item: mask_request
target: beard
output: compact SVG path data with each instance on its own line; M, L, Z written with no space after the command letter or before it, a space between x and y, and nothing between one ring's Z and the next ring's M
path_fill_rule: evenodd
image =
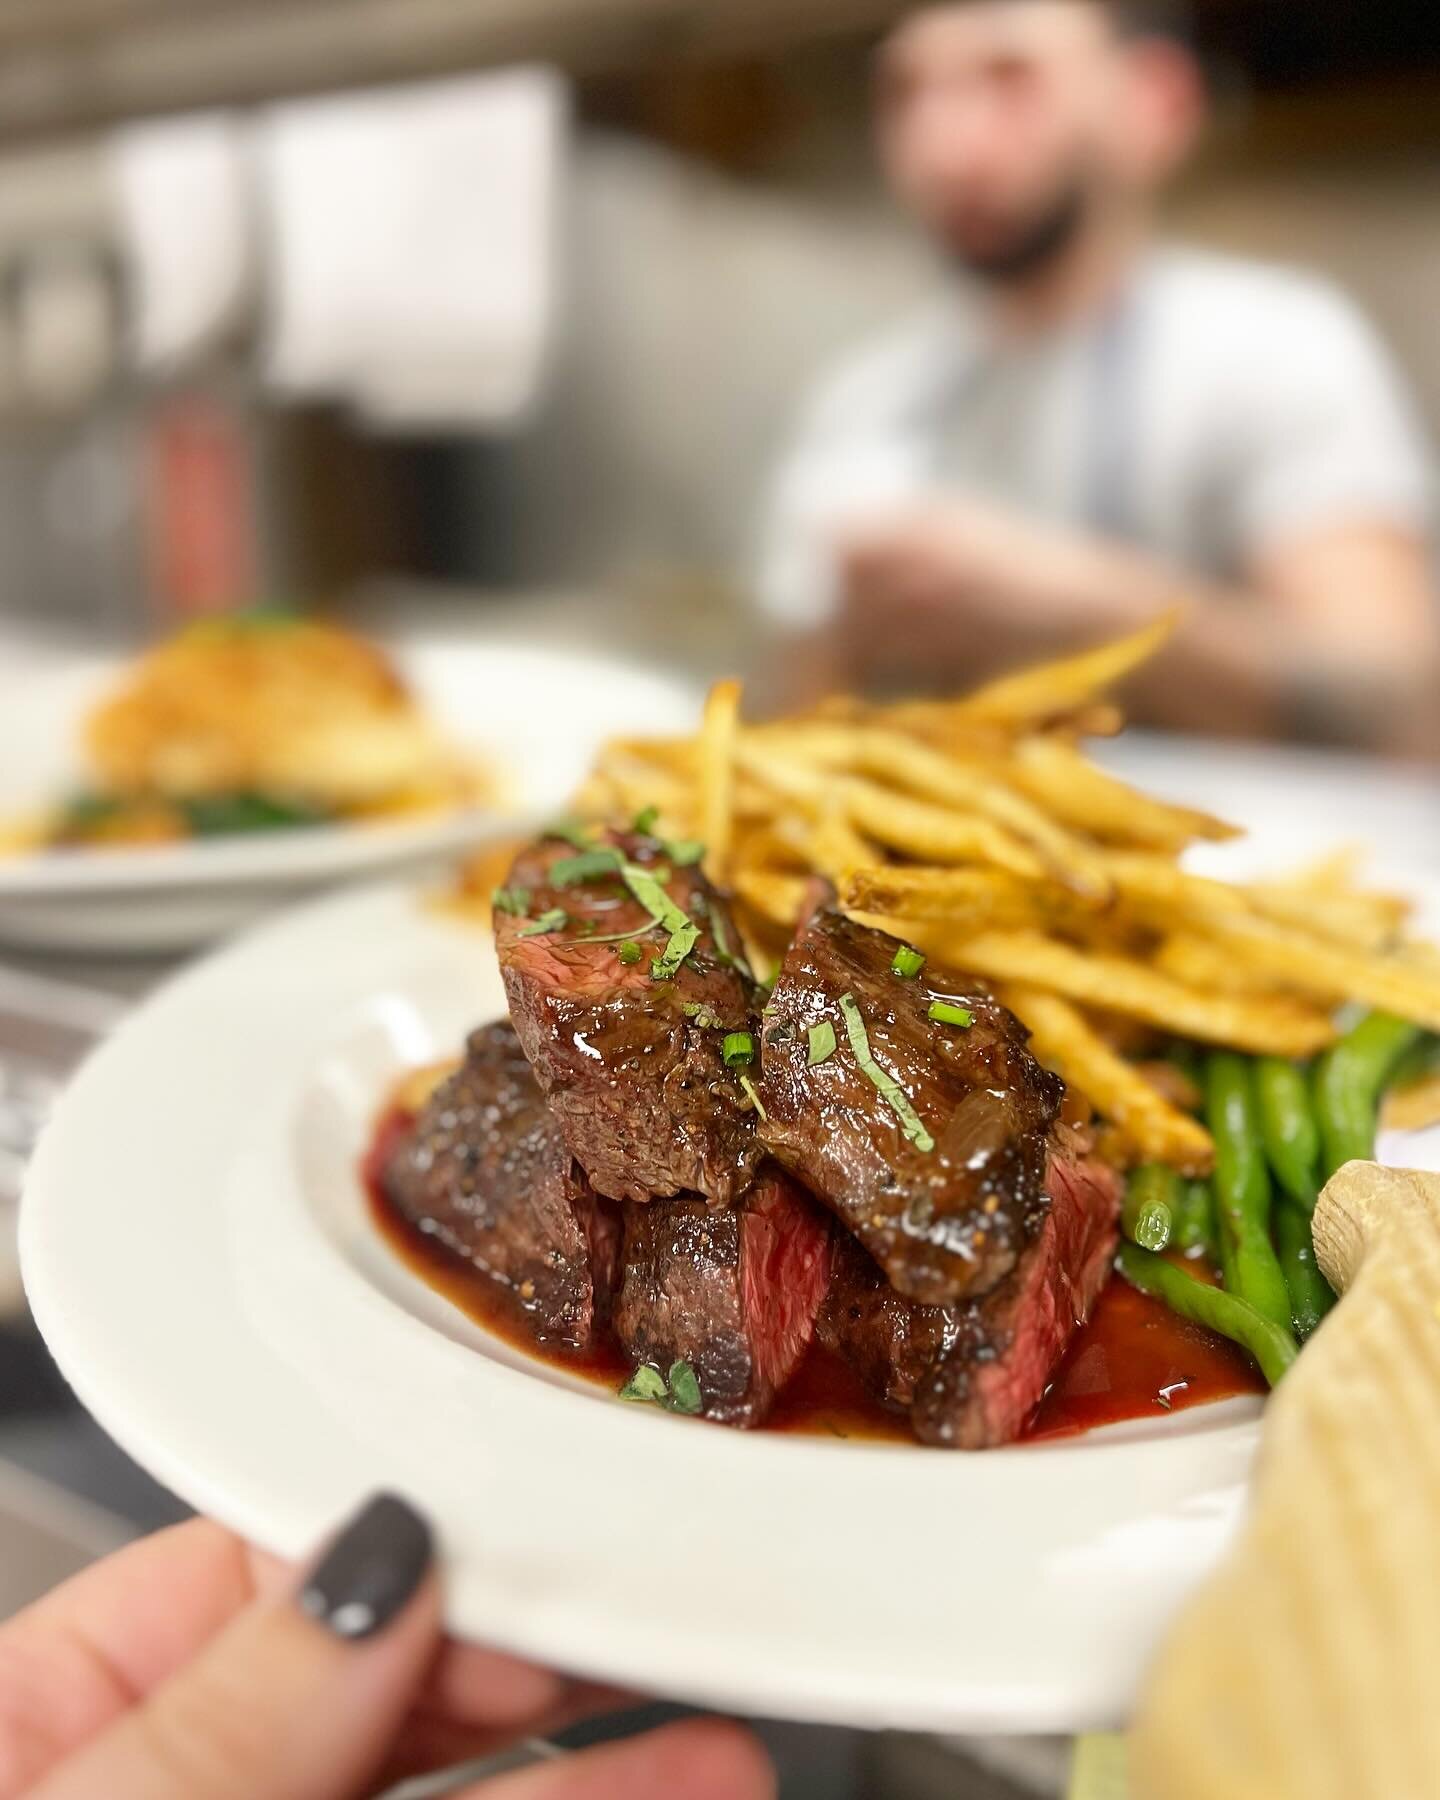
M1087 212L1087 196L1083 184L1077 181L1050 202L1044 210L983 244L971 243L956 235L947 236L944 244L952 259L969 274L991 285L1004 286L1022 283L1049 267L1069 249L1083 226Z

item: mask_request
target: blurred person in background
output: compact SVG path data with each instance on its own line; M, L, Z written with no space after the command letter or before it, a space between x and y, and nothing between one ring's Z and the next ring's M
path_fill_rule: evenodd
M851 682L961 684L1042 654L1126 632L1179 603L1187 607L1179 632L1131 696L1144 717L1178 727L1323 739L1404 752L1432 748L1440 643L1430 545L1432 464L1403 386L1375 332L1347 299L1311 275L1153 242L1154 200L1196 146L1207 118L1206 84L1178 9L1085 0L950 0L910 9L879 52L875 99L881 160L894 195L936 243L953 278L937 303L822 383L776 483L761 574L763 606L790 638L792 697Z

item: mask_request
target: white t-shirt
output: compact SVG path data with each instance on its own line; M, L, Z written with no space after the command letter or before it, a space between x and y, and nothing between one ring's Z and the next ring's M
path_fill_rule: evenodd
M821 624L837 604L832 545L837 528L898 503L951 492L999 503L1047 521L1102 531L1221 581L1241 578L1268 542L1350 519L1392 523L1424 533L1431 520L1432 470L1427 443L1387 352L1361 313L1336 290L1309 275L1202 252L1153 250L1138 266L1122 299L1102 316L1039 340L995 342L964 298L955 295L863 352L820 386L774 487L758 584L765 609L776 622L796 628Z

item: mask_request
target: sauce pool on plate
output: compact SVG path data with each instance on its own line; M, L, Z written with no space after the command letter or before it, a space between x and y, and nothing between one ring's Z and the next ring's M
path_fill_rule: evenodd
M1177 1317L1156 1300L1113 1278L1071 1345L1024 1435L1024 1441L1054 1439L1121 1422L1149 1418L1240 1395L1264 1393L1266 1385L1250 1359L1226 1340ZM617 1343L607 1337L586 1354L536 1342L527 1316L496 1283L486 1281L398 1215L388 1202L378 1177L387 1157L409 1127L412 1114L394 1106L382 1114L361 1168L372 1216L387 1245L408 1268L473 1321L508 1344L555 1367L615 1390L632 1372ZM915 1444L906 1419L875 1403L846 1364L814 1344L762 1429Z

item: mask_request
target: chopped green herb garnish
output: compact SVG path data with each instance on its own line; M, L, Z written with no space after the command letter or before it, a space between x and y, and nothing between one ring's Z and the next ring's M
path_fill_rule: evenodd
M755 1055L755 1043L753 1035L748 1031L729 1032L723 1041L722 1053L724 1062L727 1067L734 1068L752 1063Z
M968 1028L974 1024L974 1015L970 1009L948 1001L936 1000L929 1007L928 1016L932 1021L949 1024L962 1028Z
M666 842L664 847L673 864L678 867L689 867L698 864L705 856L706 846L697 840L679 840Z
M667 1382L658 1370L647 1364L641 1364L618 1392L621 1400L663 1404L667 1397Z
M828 1021L823 1021L810 1027L808 1031L808 1066L815 1066L823 1063L833 1055L837 1047L837 1040L833 1025Z
M934 1141L898 1082L875 1061L871 1053L865 1023L859 1007L851 993L840 996L839 1004L844 1018L848 1038L857 1063L901 1120L903 1135L921 1151L927 1153L934 1150Z
M698 1415L702 1408L702 1396L698 1378L692 1364L678 1359L670 1368L668 1380L671 1410L687 1415Z
M926 960L925 955L909 945L901 945L897 950L892 961L892 973L903 979L910 979L918 975Z
M495 911L513 916L523 917L527 914L531 896L529 888L523 886L497 887L491 895L492 907Z
M748 1097L757 1115L763 1123L768 1118L752 1079L746 1074L742 1073L739 1077L740 1086Z
M229 794L197 795L176 802L191 836L199 837L225 836L287 828L321 822L323 815L313 806L293 799L261 792L237 791Z
M623 862L620 869L621 876L632 895L670 936L664 954L653 963L651 973L655 980L671 979L699 940L700 930L675 903L652 872L630 862Z
M703 1401L698 1377L692 1365L681 1359L671 1364L668 1377L649 1364L641 1364L619 1391L619 1399L658 1405L683 1415L694 1416L702 1411Z
M659 816L659 808L653 804L645 807L636 813L631 826L635 832L642 835L652 835Z
M618 950L618 955L621 963L632 967L640 961L642 952L639 943L631 939L621 943Z
M566 887L620 873L623 862L620 852L613 847L599 846L581 852L574 856L557 860L549 870L549 882L556 887Z
M552 933L562 929L569 923L569 915L564 909L554 908L545 912L536 920L519 931L517 937L523 938Z
M686 1002L683 1008L685 1016L693 1021L698 1029L723 1029L723 1022L709 1008L699 1002Z

